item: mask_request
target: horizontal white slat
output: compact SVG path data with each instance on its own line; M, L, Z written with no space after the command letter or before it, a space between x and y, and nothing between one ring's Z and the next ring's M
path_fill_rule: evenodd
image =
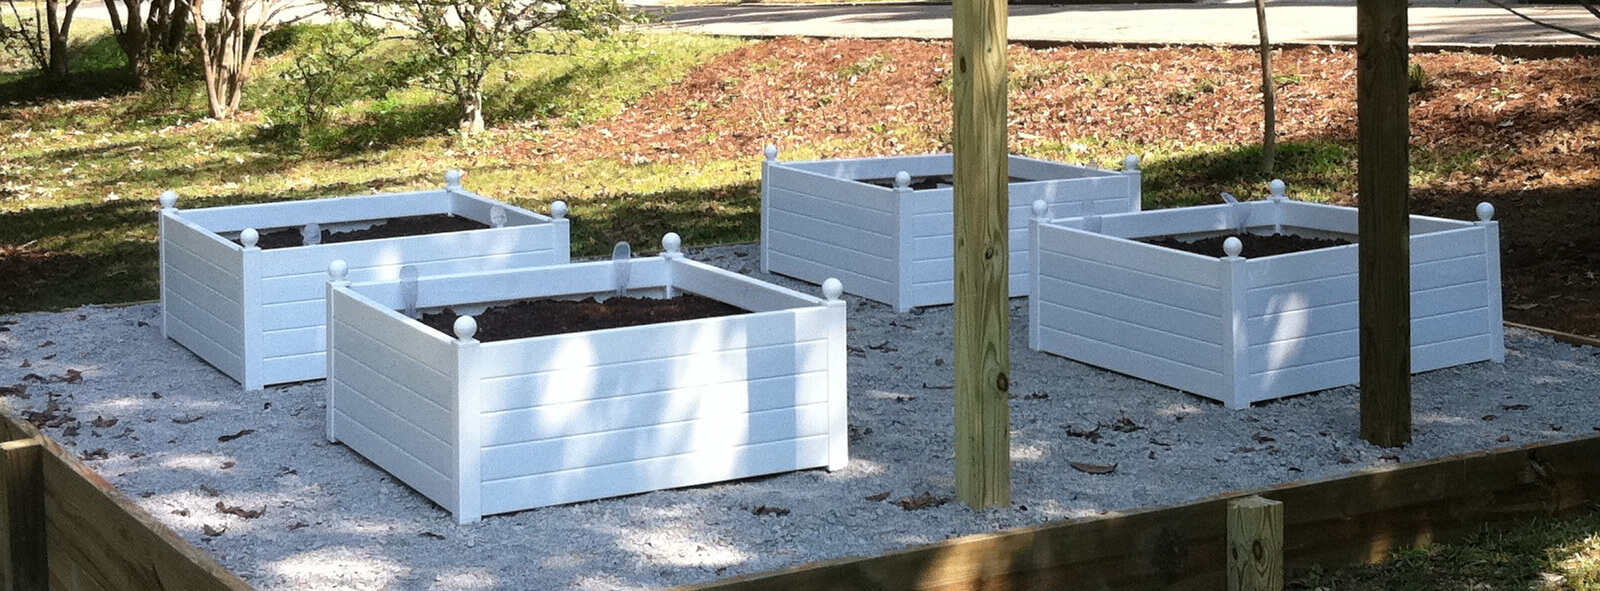
M236 333L241 331L243 326L243 307L213 288L198 281L177 267L169 267L165 276L166 284L164 288L169 295L185 298L193 309L204 312L219 323L231 327ZM228 286L220 286L225 291Z
M265 229L300 226L310 223L327 224L420 215L447 213L450 207L449 197L441 190L423 191L291 201L206 208L180 211L180 216L216 233L236 232L246 228Z
M369 429L442 474L452 473L454 463L453 444L449 438L439 439L421 425L430 422L452 422L452 418L445 411L418 412L422 409L390 408L397 405L391 398L378 402L375 397L388 398L387 393L371 386L358 389L344 382L341 377L347 369L343 366L336 366L335 376L331 384L334 408L359 421ZM445 414L441 420L428 414Z
M1073 281L1108 291L1138 295L1157 302L1206 314L1220 314L1222 296L1218 288L1197 285L1155 275L1112 266L1104 263L1086 260L1054 252L1043 252L1036 263L1039 271L1044 276Z
M828 354L826 341L813 340L797 344L779 344L748 348L691 351L680 355L601 365L550 369L538 372L486 379L480 382L478 395L485 413L678 389L701 387L741 380L754 380L820 371L827 369Z
M1357 271L1358 245L1341 246L1252 259L1245 252L1247 284L1251 289L1284 286L1320 281L1331 276L1346 275L1354 276Z
M1414 263L1411 267L1411 290L1429 290L1487 280L1487 270L1485 258L1481 253L1457 258L1438 260L1422 263Z
M798 323L795 314L784 312L768 312L680 321L485 343L479 348L481 375L486 378L525 374L555 369L563 370L677 356L697 352L718 351L786 344L810 339L826 328L819 323Z
M891 179L903 170L914 177L951 174L954 168L954 160L952 154L928 154L926 155L886 156L846 159L831 159L815 161L802 161L780 162L768 169L778 171L803 171L812 175L838 179Z
M446 376L454 376L456 371L456 346L450 338L388 309L381 308L345 288L335 291L331 323L335 323L334 336L336 349L342 333L347 330L356 330L405 356L414 362L427 366Z
M507 226L541 224L549 222L551 218L520 207L490 199L465 190L447 189L451 204L450 213L478 221L485 224L491 223L491 212L496 207L504 208Z
M1105 316L1078 309L1060 302L1046 300L1039 303L1041 326L1059 330L1131 350L1168 358L1177 362L1200 368L1219 368L1223 355L1222 347L1218 344L1180 335L1163 326L1157 326L1147 318Z
M1287 201L1278 203L1281 223L1287 226L1308 228L1351 235L1358 234L1358 212L1355 208L1297 201Z
M684 290L755 312L814 308L823 304L822 298L809 295L729 271L681 258L671 263L671 272L676 286Z
M828 434L828 406L822 403L803 406L770 410L737 417L715 417L707 419L651 425L639 428L493 447L482 451L483 480L489 481L564 470L568 470L718 449L724 449Z
M1221 373L1178 363L1164 356L1152 355L1047 327L1040 327L1040 350L1139 378L1188 392L1216 398L1225 390Z
M894 259L880 253L871 253L851 250L827 243L818 238L791 234L776 228L769 228L767 234L768 248L772 251L789 254L794 257L812 260L831 269L849 270L875 277L891 277L898 273Z
M797 171L770 167L767 179L767 198L773 200L773 205L782 204L783 209L803 213L814 207L821 217L836 219L845 212L874 219L893 219L893 213L897 207L894 191L887 188Z
M326 346L325 326L321 325L307 327L264 331L261 341L266 358L296 356L324 351Z
M484 485L481 492L484 513L489 514L715 482L828 465L828 442L826 437L818 436L803 439L773 442L744 447L715 449L692 453L491 482Z
M262 304L261 309L262 330L267 331L325 325L326 319L326 304L322 297L326 290L317 293L317 298L293 302Z
M818 284L830 277L840 279L848 293L880 302L890 302L895 296L895 281L898 274L883 276L871 276L852 270L835 267L825 263L780 252L768 251L768 264L772 273Z
M414 456L394 442L380 435L338 408L329 417L342 443L385 470L419 493L448 510L453 510L456 504L457 491L454 475L447 475Z
M225 374L237 380L242 376L244 363L231 344L226 345L217 341L186 323L179 317L168 314L164 316L166 324L165 329L170 337ZM242 349L242 342L237 348Z
M1215 288L1220 285L1220 277L1225 268L1220 259L1208 257L1107 236L1041 224L1039 229L1041 250L1084 260L1098 262L1129 270L1196 285Z
M1218 316L1168 305L1146 298L1146 294L1109 291L1078 283L1044 276L1040 284L1041 301L1067 305L1100 315L1130 318L1192 339L1221 345L1224 323Z
M274 357L263 359L261 366L265 384L278 384L322 379L326 377L326 358L323 351L302 354Z
M198 258L211 263L224 272L237 277L240 272L242 248L195 224L183 214L175 215L164 211L162 222L163 226L161 240L167 245L179 247Z
M407 383L411 374L418 373L417 369L396 375L384 375L365 364L363 360L372 361L372 354L352 351L357 356L347 355L345 351L348 347L342 347L334 352L334 382L341 387L347 387L422 432L441 442L451 442L454 436L453 412L447 407L441 407L430 398L441 396L438 392L425 395L413 390ZM366 416L351 409L352 416Z
M537 267L549 264L556 259L557 251L545 250L502 254L453 256L440 260L408 262L404 264L367 265L350 271L346 278L352 282L397 281L402 266L415 266L423 280L442 275ZM326 271L263 278L263 301L268 304L314 300L320 297L329 278ZM431 256L442 256L441 251L434 251Z
M1415 345L1412 352L1412 366L1414 372L1430 371L1446 367L1490 360L1496 356L1503 346L1503 333L1479 333L1457 339Z
M809 213L796 213L772 207L768 212L769 224L787 233L823 239L842 248L878 254L890 253L899 246L894 236L880 228L864 228L864 224L851 224L848 220L840 221L829 220Z
M1224 231L1236 228L1231 207L1227 205L1207 205L1104 215L1101 219L1101 232L1108 235L1126 238L1140 238ZM1247 223L1251 226L1258 226L1272 218L1276 211L1274 203L1259 201L1245 202L1240 207L1249 212Z
M485 414L482 426L482 443L491 446L634 428L657 424L704 419L736 420L747 413L825 402L828 396L825 373L818 372L746 381L742 379L716 384L619 397L613 397Z
M242 347L243 340L241 327L235 325L231 325L218 318L212 313L193 303L188 294L168 290L166 302L166 312L169 316L179 319L191 328L207 337L209 341L225 347L236 354Z
M183 247L172 244L166 247L165 263L168 273L177 272L184 275L212 297L226 300L230 306L237 306L242 299L243 282L239 278L237 266L230 272L197 256ZM190 293L199 293L192 288L179 288Z
M398 276L374 277L362 274L363 270L374 267L393 266L531 252L541 252L550 257L555 249L555 233L551 224L540 224L409 236L266 250L262 251L262 277L273 277L312 274L326 275L330 262L343 259L351 269L350 282L394 278Z
M349 354L356 354L361 363L379 374L402 381L408 389L421 395L440 408L452 408L454 404L455 381L448 375L413 360L408 356L358 331L339 331L335 330L335 358L354 359ZM336 351L347 351L343 355Z
M1483 254L1485 247L1484 228L1468 227L1446 231L1414 235L1410 238L1410 261L1412 265L1467 256Z

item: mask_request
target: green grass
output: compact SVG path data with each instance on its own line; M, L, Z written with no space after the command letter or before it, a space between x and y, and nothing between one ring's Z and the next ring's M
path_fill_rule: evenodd
M1336 591L1600 591L1600 511L1570 518L1534 520L1502 530L1482 533L1456 543L1397 550L1380 564L1331 570L1318 569L1291 574L1286 589Z

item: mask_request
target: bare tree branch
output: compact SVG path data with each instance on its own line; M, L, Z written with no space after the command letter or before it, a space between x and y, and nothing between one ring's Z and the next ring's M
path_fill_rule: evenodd
M1592 34L1531 17L1513 8L1500 0L1484 0L1487 2L1501 8L1526 21L1536 25L1576 36L1592 41L1600 42L1600 35ZM1600 18L1600 10L1587 0L1579 0L1591 12Z

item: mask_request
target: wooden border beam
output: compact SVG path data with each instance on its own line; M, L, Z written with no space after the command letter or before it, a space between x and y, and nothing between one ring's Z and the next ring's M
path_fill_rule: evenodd
M45 591L48 585L44 486L42 480L42 454L40 440L33 438L0 442L0 591Z

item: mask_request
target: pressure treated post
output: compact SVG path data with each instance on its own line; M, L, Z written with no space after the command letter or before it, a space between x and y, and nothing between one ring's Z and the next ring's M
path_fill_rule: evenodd
M1008 232L1009 211L1007 141L1007 2L1003 0L954 0L954 124L953 135L954 169L955 267L956 481L958 498L975 508L1010 504L1011 498L1009 447L1009 255Z
M1228 591L1281 591L1284 585L1283 556L1283 504L1256 495L1230 501L1227 508L1227 573Z
M38 439L23 439L0 443L0 591L46 591L48 578L45 531L45 514L41 448Z
M1407 3L1390 0L1358 0L1358 125L1360 337L1361 438L1377 445L1391 448L1410 442L1412 431L1410 380L1410 286L1409 263L1408 52Z

